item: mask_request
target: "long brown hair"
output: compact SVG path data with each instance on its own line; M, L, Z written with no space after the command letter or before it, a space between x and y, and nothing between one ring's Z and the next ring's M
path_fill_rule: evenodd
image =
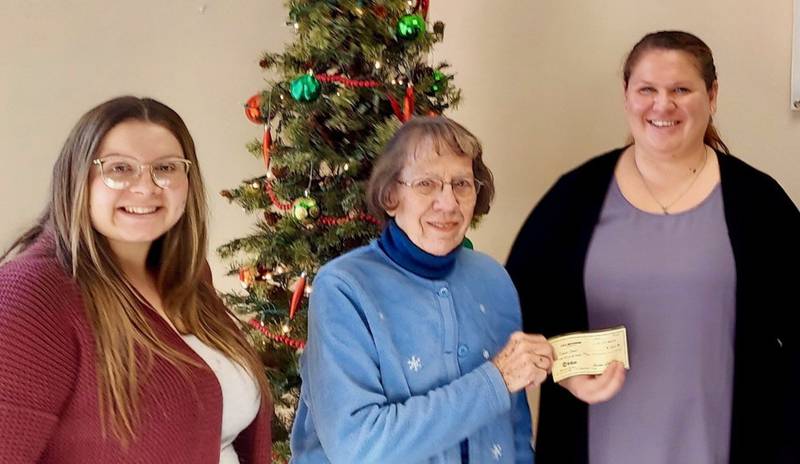
M706 90L711 92L717 80L717 75L712 53L710 47L695 35L681 31L658 31L646 35L632 48L625 61L623 68L623 77L625 89L627 89L629 80L633 69L645 53L654 50L671 50L685 52L691 56L706 86ZM723 153L730 153L728 147L722 140L710 117L704 136L704 143Z
M53 168L49 202L36 224L16 240L0 260L4 260L13 251L22 252L46 230L54 232L56 259L79 285L84 301L86 313L94 335L100 411L104 432L109 425L112 432L124 445L134 438L139 415L138 404L139 381L154 356L159 356L181 369L197 363L163 340L156 334L141 308L146 303L127 280L105 237L92 228L88 205L89 198L88 183L92 161L106 134L119 123L132 120L156 124L169 130L179 142L185 156L193 165L189 172L189 190L184 214L173 227L153 243L147 257L147 266L153 272L166 315L181 332L193 334L205 343L217 349L249 371L261 387L262 401L269 401L268 384L262 365L255 351L231 319L231 315L218 298L206 274L207 224L206 198L192 137L179 115L169 107L153 99L124 96L102 103L85 114L72 129ZM137 362L137 354L144 354L144 362Z

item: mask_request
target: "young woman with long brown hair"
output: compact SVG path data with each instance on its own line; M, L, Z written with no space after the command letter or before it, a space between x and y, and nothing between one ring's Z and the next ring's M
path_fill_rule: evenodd
M206 260L207 235L205 194L192 138L180 117L164 104L148 98L122 97L109 100L86 113L72 130L54 167L49 201L38 223L12 244L0 269L0 461L7 464L32 462L70 464L139 462L200 463L260 463L269 461L271 403L264 371L256 354L213 289Z

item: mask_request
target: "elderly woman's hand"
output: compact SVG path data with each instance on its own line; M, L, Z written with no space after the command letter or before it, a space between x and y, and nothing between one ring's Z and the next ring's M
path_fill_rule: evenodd
M619 392L624 383L626 375L625 369L622 363L614 360L605 370L601 375L578 375L563 380L558 384L568 390L577 398L589 404L594 404L606 401L610 399Z
M531 385L538 386L545 380L551 368L554 356L552 347L542 335L528 334L521 332L515 332L510 337L506 345L492 360L493 364L498 368L510 393L514 393Z

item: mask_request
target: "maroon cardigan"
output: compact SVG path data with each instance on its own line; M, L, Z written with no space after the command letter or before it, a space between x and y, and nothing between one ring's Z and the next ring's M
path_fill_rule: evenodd
M65 464L122 463L218 464L220 454L222 399L217 377L210 369L187 366L188 376L159 357L154 357L151 373L140 379L140 426L135 430L136 438L125 451L114 437L103 438L98 406L98 391L94 340L78 287L55 259L52 238L40 238L31 248L0 268L0 464L39 463ZM265 401L254 421L239 435L234 444L242 464L269 463L271 456L271 404ZM147 309L152 326L159 336L204 366L203 360L157 315Z

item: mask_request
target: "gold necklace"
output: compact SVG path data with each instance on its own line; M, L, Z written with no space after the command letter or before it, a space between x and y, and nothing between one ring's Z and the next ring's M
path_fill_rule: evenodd
M668 215L670 214L668 210L686 195L690 190L704 169L708 156L708 149L704 146L704 157L700 166L690 169L691 176L694 176L686 188L675 198L667 204L664 204L660 202L651 189L638 165L636 158L636 152L634 147L633 160L635 168L642 181L642 183L650 196L663 211L664 215Z

